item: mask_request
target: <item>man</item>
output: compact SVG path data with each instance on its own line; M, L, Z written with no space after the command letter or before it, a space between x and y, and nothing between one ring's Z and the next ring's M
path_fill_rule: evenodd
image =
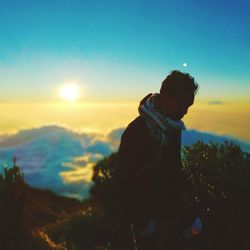
M181 153L181 130L185 129L184 123L180 120L188 112L188 108L194 103L194 98L198 88L198 85L190 75L179 71L172 71L162 83L159 94L149 94L140 102L139 109L139 116L129 124L122 136L118 153L117 176L117 180L118 192L122 206L126 213L129 221L133 226L136 238L137 250L161 250L166 248L174 250L171 240L176 233L186 238L191 238L193 233L198 233L201 229L201 224L200 219L196 217L188 203L185 196L187 189L191 187L182 172Z

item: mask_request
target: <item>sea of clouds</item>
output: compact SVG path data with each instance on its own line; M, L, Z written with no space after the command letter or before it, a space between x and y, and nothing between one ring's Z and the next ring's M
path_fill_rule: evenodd
M57 126L45 126L43 127L26 130L20 130L17 134L0 136L0 172L5 167L9 167L13 165L13 157L16 157L17 163L21 170L27 183L34 187L52 190L58 194L81 199L88 197L88 193L89 189L93 184L91 180L95 163L104 157L108 156L113 152L117 151L124 128L118 128L105 135L96 133L79 133L63 127ZM201 132L194 130L188 130L183 132L182 145L190 145L199 140L206 142L214 141L220 143L226 140L233 140L233 139L208 133ZM250 152L250 144L234 140L234 142L238 143L244 151Z

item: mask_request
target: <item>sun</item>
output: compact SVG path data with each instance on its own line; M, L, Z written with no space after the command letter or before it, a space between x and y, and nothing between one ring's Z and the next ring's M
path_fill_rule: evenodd
M60 97L68 101L73 101L77 100L77 97L78 99L80 93L80 89L78 85L75 83L68 83L64 85L63 85L60 90Z

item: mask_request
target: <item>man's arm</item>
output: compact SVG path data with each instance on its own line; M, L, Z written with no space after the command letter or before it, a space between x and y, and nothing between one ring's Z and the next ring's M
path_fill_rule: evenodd
M150 172L153 170L147 166L149 162L144 160L150 158L149 153L154 146L152 140L150 136L146 131L144 127L137 124L133 124L134 126L127 128L122 136L121 141L120 147L118 152L117 169L117 182L119 189L118 191L122 205L125 209L131 221L138 225L146 225L151 218L150 217L149 210L150 202L147 190L151 188L148 184L148 181L151 177Z

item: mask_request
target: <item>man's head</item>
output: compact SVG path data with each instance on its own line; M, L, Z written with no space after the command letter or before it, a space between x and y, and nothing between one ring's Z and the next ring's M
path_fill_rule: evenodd
M195 79L188 74L176 70L171 72L162 83L160 91L160 100L159 104L164 113L174 120L180 120L187 112L189 107L193 104L195 95L198 89L198 84L193 80Z

